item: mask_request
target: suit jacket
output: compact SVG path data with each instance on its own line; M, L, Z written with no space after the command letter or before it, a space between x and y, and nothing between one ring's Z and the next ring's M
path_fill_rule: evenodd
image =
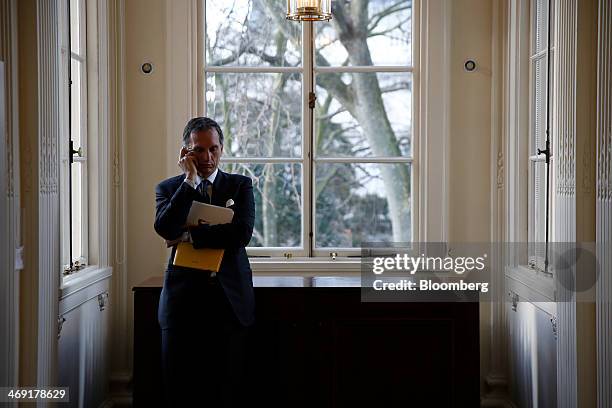
M252 237L255 215L253 188L251 179L241 175L225 173L219 170L212 186L212 204L224 207L228 199L235 201L231 208L235 211L232 223L216 225L202 225L190 228L194 248L225 248L223 259L217 277L236 316L242 325L248 326L254 323L254 299L251 269L245 248ZM200 270L174 266L172 263L176 249L176 245L171 252L165 277L158 312L159 323L162 329L192 324L201 312L201 301L204 273ZM185 176L181 175L164 180L156 186L156 216L154 226L157 233L166 240L174 240L181 236L186 230L184 226L193 200L204 201L204 197L198 192L184 182Z

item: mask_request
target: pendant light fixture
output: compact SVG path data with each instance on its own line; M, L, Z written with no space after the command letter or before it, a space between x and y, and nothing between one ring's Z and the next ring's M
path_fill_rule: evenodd
M331 10L331 0L287 0L287 13L286 17L288 20L299 21L328 21L332 19Z

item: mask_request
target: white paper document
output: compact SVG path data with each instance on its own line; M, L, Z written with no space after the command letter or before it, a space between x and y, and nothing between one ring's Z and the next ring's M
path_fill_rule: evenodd
M187 226L193 226L198 225L200 222L212 225L220 224L231 223L234 213L233 209L202 203L197 201L193 201L187 220Z

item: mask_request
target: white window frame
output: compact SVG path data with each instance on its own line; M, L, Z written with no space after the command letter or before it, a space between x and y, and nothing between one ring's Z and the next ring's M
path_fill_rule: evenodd
M548 9L548 0L530 0L529 31L529 122L528 143L529 155L528 178L528 213L526 226L528 243L541 246L544 242L535 241L537 228L549 228L549 242L552 242L552 235L554 200L555 194L551 193L554 185L554 157L551 157L547 175L550 187L547 198L545 189L542 198L548 202L548 225L535 225L534 221L537 204L535 194L535 162L545 162L546 158L545 154L538 155L534 149L544 149L545 145L535 146L536 132L536 88L542 84L535 84L536 63L547 60L549 51L548 36L548 15L544 21L546 38L545 39L546 46L543 50L537 51L536 36L538 28L537 9L537 1L543 1ZM552 154L554 139L554 133L552 127L552 120L554 100L554 84L552 76L550 82L551 91L550 95L551 100L547 101L547 92L546 85L549 66L546 62L546 74L544 78L544 104L551 118L550 139L550 149ZM545 271L544 258L533 253L530 247L527 262L529 268L539 271ZM554 34L550 37L552 44L550 48L551 64L550 74L554 76L554 65L555 51ZM555 32L555 1L552 1L551 26L552 33ZM546 122L543 125L545 131Z
M415 125L415 112L417 112L417 100L412 90L411 113L411 155L390 157L379 156L357 157L343 157L335 156L317 157L316 151L311 151L310 146L307 146L307 158L312 154L313 161L304 160L305 168L313 167L312 174L316 174L316 164L321 163L362 163L375 164L379 163L406 164L410 165L411 183L411 210L411 237L414 242L415 224L415 180L413 174L416 166L414 141L418 137ZM387 66L382 65L364 66L330 67L319 67L311 60L315 51L309 47L313 42L304 40L304 51L307 56L307 63L312 65L313 78L309 75L305 75L306 83L304 89L316 89L316 76L320 73L398 73L411 74L412 89L418 88L413 75L419 70L415 65L415 49L418 50L418 44L416 44L413 35L411 65ZM337 254L333 257L361 256L361 248L330 247L320 248L313 246L312 257L332 257L332 253ZM313 222L313 229L314 241L316 244L316 205L314 197L309 197L310 208L308 208ZM310 123L306 123L304 135L310 135L309 143L315 134ZM411 21L411 30L414 30L415 22L418 18L413 7ZM306 23L304 31L310 35L314 29L313 23ZM304 92L303 104L307 112L308 92ZM313 188L310 188L308 194L312 194Z
M419 87L414 73L418 71L415 64L418 60L418 36L412 35L412 65L398 66L382 66L378 65L353 67L317 67L313 59L314 53L315 27L313 22L307 22L302 24L301 63L300 67L243 67L237 66L210 67L206 65L205 56L202 57L202 67L204 78L209 73L282 73L289 72L302 74L302 156L293 158L234 158L222 157L222 163L293 163L302 165L302 247L248 247L248 255L322 258L330 257L333 252L337 258L361 255L361 248L328 247L324 248L313 246L316 242L316 205L310 175L315 173L317 163L378 163L409 164L411 168L411 236L413 240L415 236L416 186L414 175L417 132L415 122L418 100L414 90ZM412 88L412 129L411 152L409 156L387 157L366 157L362 158L342 157L316 157L316 152L311 152L311 140L314 135L308 106L309 100L309 90L316 88L316 75L320 73L383 73L390 72L411 74ZM417 1L413 1L411 28L414 33L418 27L418 8ZM202 0L202 23L206 23L206 0ZM309 242L310 225L312 224L313 244L311 253ZM203 80L203 95L206 95L206 81ZM202 103L203 113L206 116L206 104ZM207 32L203 28L202 33Z
M412 152L413 158L412 181L413 213L412 240L423 242L446 242L448 238L449 193L448 176L450 105L450 85L452 30L451 24L452 0L413 0L413 66L420 68L412 73L414 105ZM166 9L167 47L171 51L166 55L168 108L167 113L167 135L180 135L187 120L192 117L204 115L205 95L203 91L205 79L203 34L204 28L204 0L189 0L185 2L169 2ZM315 272L320 269L329 272L359 272L359 258L337 256L335 260L328 258L312 258L296 255L290 258L264 255L255 248L248 248L254 272L290 273L301 272ZM166 171L169 176L176 175L176 156L181 143L178 137L167 137ZM296 68L266 68L266 73ZM235 70L251 70L251 68L235 68ZM244 161L255 162L252 158Z
M85 158L76 159L86 166L82 179L82 224L83 252L86 256L86 267L64 276L64 268L69 262L69 249L70 237L68 233L68 169L68 137L63 136L58 149L60 157L60 259L59 272L60 288L63 295L89 284L110 273L110 238L112 231L111 216L112 185L112 149L116 149L118 144L111 133L113 112L111 110L111 94L116 83L110 75L112 71L111 62L115 61L111 53L112 48L110 27L113 11L111 5L97 0L81 0L83 5L81 19L82 50L80 56L84 62L82 98L83 116L81 124L82 128L82 147ZM58 9L60 46L60 67L58 74L60 105L60 135L68 135L68 115L67 28L66 0L56 1Z
M80 196L81 208L81 221L80 225L81 241L81 257L73 257L72 261L77 261L88 266L89 258L89 210L88 161L87 157L88 151L88 68L87 40L88 20L88 0L80 0L79 19L79 30L78 34L80 46L79 53L72 51L68 59L70 45L66 27L71 22L67 20L67 1L63 0L58 2L60 24L61 62L61 81L62 85L60 91L62 117L60 121L62 140L60 148L60 199L61 259L63 267L70 266L70 232L68 223L72 222L69 212L69 173L71 169L69 161L68 134L70 123L68 123L68 95L69 91L68 80L68 72L73 61L78 61L80 68L81 87L80 94L80 124L81 138L80 145L74 145L75 149L82 148L83 157L74 157L74 162L78 162L81 167L81 192ZM71 14L76 10L70 10Z
M201 66L197 69L203 73L203 79L201 83L201 96L202 100L201 107L202 115L206 117L206 93L207 89L206 77L207 73L262 73L266 74L277 73L299 73L302 77L302 130L301 145L302 157L237 157L229 158L225 155L221 159L221 163L271 164L276 163L302 164L302 210L310 212L310 206L311 198L309 189L305 188L309 183L306 164L310 145L306 141L304 135L309 134L310 124L304 119L308 117L308 92L303 90L307 90L311 79L307 79L306 62L312 59L306 55L305 46L306 40L312 31L312 23L304 25L302 32L302 46L301 65L296 67L285 67L217 66L206 66L206 50L202 49ZM248 255L271 257L308 257L308 230L305 217L302 217L302 241L303 247L247 247ZM202 0L199 4L201 8L201 18L199 24L202 28L201 35L206 35L205 23L206 19L206 0Z
M528 230L529 218L529 167L531 163L529 159L533 152L530 142L531 116L531 85L530 81L531 63L531 5L533 0L518 0L508 3L507 69L505 82L506 90L506 101L505 149L507 153L506 167L507 172L504 178L506 182L505 196L507 212L505 226L505 242L509 244L505 267L505 275L513 289L522 298L532 300L543 296L551 302L555 301L555 286L550 274L529 266L528 252L518 244L527 244L529 240ZM552 307L545 310L555 316L554 303L550 303ZM552 165L551 186L554 186L555 170ZM553 221L549 237L555 237L554 222ZM554 220L554 205L548 219ZM551 115L551 122L555 124L555 117ZM554 140L555 126L551 129ZM553 107L555 103L554 97L552 103Z

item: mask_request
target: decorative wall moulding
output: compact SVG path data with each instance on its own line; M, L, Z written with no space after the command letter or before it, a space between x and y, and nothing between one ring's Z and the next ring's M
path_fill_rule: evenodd
M504 158L503 151L499 151L497 157L497 188L499 189L503 189L504 187Z

